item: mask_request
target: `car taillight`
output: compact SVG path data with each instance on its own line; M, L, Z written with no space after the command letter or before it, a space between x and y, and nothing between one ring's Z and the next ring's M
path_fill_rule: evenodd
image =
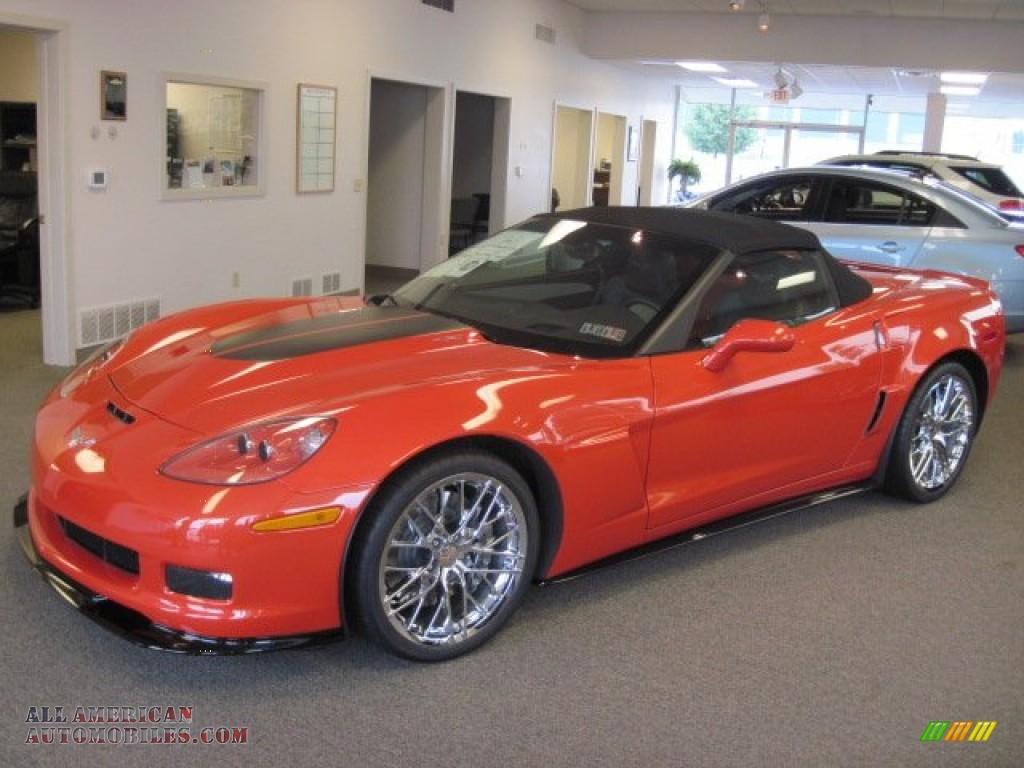
M1019 256L1024 257L1024 245L1016 245L1015 249Z
M1024 210L1024 200L1020 199L1005 199L1000 201L998 206L1000 210L1007 211L1020 211Z

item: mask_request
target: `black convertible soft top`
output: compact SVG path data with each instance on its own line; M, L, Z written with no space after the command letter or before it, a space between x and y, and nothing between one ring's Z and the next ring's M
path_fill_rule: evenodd
M674 237L700 241L736 254L775 249L814 249L826 254L842 307L854 304L870 296L873 290L870 284L828 253L814 233L785 223L732 213L672 207L602 206L561 211L545 215L560 219L570 219L607 225L634 228Z
M617 226L629 227L692 240L702 241L737 254L770 249L793 248L799 249L822 248L817 236L809 231L778 222L739 214L670 207L601 206L556 212L552 216L556 217Z

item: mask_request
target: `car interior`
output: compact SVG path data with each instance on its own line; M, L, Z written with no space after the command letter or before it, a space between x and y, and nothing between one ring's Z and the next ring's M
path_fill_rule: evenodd
M839 304L826 275L820 252L787 250L737 255L732 263L718 278L699 306L691 335L690 346L710 347L736 323L744 319L762 319L797 326L835 310Z

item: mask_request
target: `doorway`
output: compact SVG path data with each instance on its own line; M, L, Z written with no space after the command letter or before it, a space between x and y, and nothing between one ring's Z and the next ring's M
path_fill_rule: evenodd
M594 144L592 182L593 180L592 201L593 205L623 205L623 189L624 191L627 133L627 120L624 116L598 112L596 134Z
M438 191L446 188L445 115L447 111L447 90L443 87L372 78L370 88L365 264L367 278L400 283L439 262L446 256L448 209L440 203L448 197Z
M10 16L0 12L0 34L9 33L30 39L33 52L18 78L33 80L36 108L36 172L38 181L39 245L41 356L44 364L66 366L75 364L76 346L71 334L73 311L68 283L65 194L65 126L64 99L66 85L63 78L67 29L54 21Z
M552 209L572 209L590 205L592 198L592 155L594 116L593 111L559 105L555 105L552 171Z
M449 251L453 252L504 227L505 195L504 181L507 177L511 111L509 99L464 91L456 91L451 180L451 216L449 224Z

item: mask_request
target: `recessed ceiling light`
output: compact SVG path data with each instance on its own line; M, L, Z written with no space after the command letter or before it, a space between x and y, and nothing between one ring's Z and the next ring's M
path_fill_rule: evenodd
M713 79L721 84L731 88L756 88L757 84L749 79L741 78L730 78L714 77Z
M677 61L676 64L681 67L690 71L697 72L727 72L726 68L714 62L706 61Z
M982 73L960 72L943 72L940 76L941 82L959 85L983 85L987 80L988 75Z
M975 96L980 93L980 87L975 86L953 85L944 85L940 87L940 92L946 95Z

